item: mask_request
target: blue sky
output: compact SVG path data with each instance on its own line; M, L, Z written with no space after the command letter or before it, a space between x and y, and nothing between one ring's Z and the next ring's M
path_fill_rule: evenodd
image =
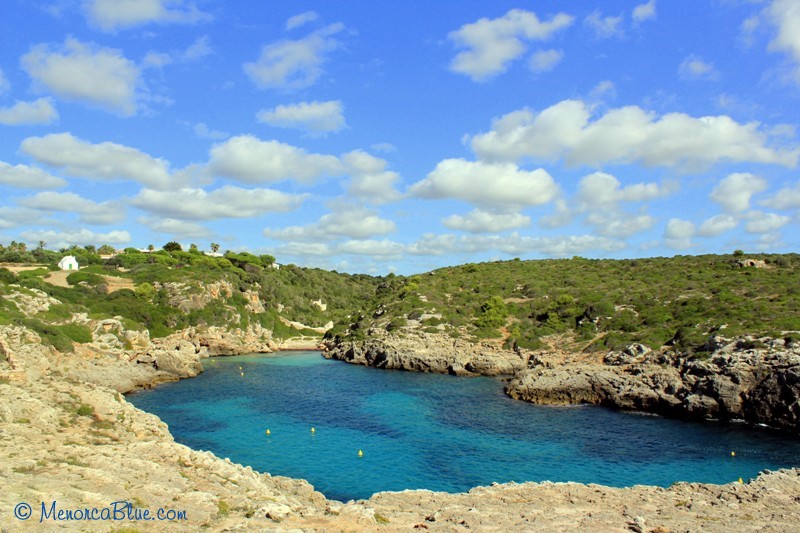
M500 259L585 256L613 258L749 251L799 251L800 2L793 0L510 2L452 2L145 0L4 0L0 9L0 243L45 241L50 249L85 244L144 247L171 241L276 255L279 262L364 273L415 273L450 264Z

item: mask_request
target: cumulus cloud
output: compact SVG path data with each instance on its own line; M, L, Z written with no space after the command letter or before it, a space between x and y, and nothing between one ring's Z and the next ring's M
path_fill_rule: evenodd
M697 55L690 55L683 60L679 67L678 72L681 78L688 80L715 80L719 78L719 73L712 64L707 62Z
M749 208L752 196L766 190L768 186L767 182L762 178L749 173L734 173L722 179L712 191L710 195L711 199L721 205L726 212L733 213L741 213Z
M655 19L657 15L656 10L656 0L650 0L646 3L637 5L632 12L632 18L635 24L637 24L649 20Z
M404 253L405 247L403 244L386 239L380 240L352 240L339 243L336 247L336 252L356 255L379 256L386 256L399 257Z
M552 49L548 50L539 50L532 55L529 62L529 68L535 73L546 72L552 70L563 59L564 55L563 51L559 50Z
M800 184L798 184L793 187L786 187L782 188L776 193L763 202L763 205L776 209L784 210L793 209L800 209Z
M211 54L212 50L209 42L210 40L207 34L198 38L183 51L174 51L170 53L151 51L146 54L141 63L143 68L162 68L173 63L189 63L203 58Z
M83 5L84 13L90 25L106 32L114 32L118 29L124 29L153 23L160 24L193 24L210 20L212 16L199 10L194 4L180 0L84 0Z
M724 115L695 118L682 113L671 113L660 116L633 105L609 110L603 115L592 120L592 108L584 102L577 100L564 100L536 114L528 109L517 110L493 121L492 130L472 137L471 146L480 159L494 161L517 161L528 158L553 161L562 158L570 165L592 165L643 163L648 166L689 167L706 167L722 161L767 163L793 167L797 164L800 152L797 148L790 150L769 147L772 138L756 122L741 124Z
M496 213L480 209L476 209L464 216L458 215L452 215L442 220L443 225L448 228L472 233L492 233L529 226L531 221L530 217L519 213Z
M604 39L615 37L621 37L625 35L622 26L624 18L622 14L618 16L603 16L599 9L588 15L584 20L584 24L593 30L597 38Z
M665 244L672 249L681 250L687 249L693 246L691 239L695 234L696 228L693 222L676 218L673 218L668 221L665 232Z
M519 9L512 9L502 17L494 19L482 18L475 22L467 24L449 34L449 38L457 47L466 49L456 55L450 65L452 71L469 76L475 81L484 81L504 72L510 63L526 52L526 41L546 41L555 33L571 25L574 17L561 12L546 21L541 21L535 13Z
M479 206L493 208L509 208L540 205L550 202L559 192L558 186L547 171L541 168L531 171L523 170L511 163L499 163L473 162L462 159L448 159L440 162L428 176L410 187L410 193L414 196L433 199L446 198L458 199Z
M287 180L295 180L309 185L323 176L334 176L343 174L343 166L337 157L329 155L311 154L302 149L273 140L264 141L249 135L235 136L222 144L217 144L211 149L208 170L213 175L231 178L242 182L255 184L277 182Z
M305 195L293 195L269 189L246 189L227 185L209 192L199 188L186 188L175 191L163 191L144 189L131 200L131 205L165 218L184 220L213 220L227 218L257 218L267 213L286 212L297 208L305 198Z
M794 0L774 0L765 10L766 18L777 28L777 34L769 44L769 51L782 51L788 53L796 66L796 81L800 84L800 5Z
M715 237L727 231L734 229L738 224L738 220L732 216L727 214L720 214L706 220L702 223L697 231L697 235L701 237Z
M399 173L387 170L387 161L360 150L356 150L342 155L342 161L346 168L347 173L351 176L347 190L349 195L374 204L380 204L390 202L398 199L402 196L395 188L400 179Z
M58 120L59 115L52 103L51 98L40 98L30 102L17 101L13 106L0 108L0 124L12 126L21 125L50 124Z
M349 205L342 205L335 208L333 212L322 216L317 223L305 226L292 226L280 229L274 229L266 228L262 233L267 237L285 241L304 242L339 239L343 237L362 240L373 236L389 234L395 231L396 227L393 221L382 218L374 211L366 208Z
M298 89L308 87L314 84L323 72L322 67L328 53L339 47L339 42L332 37L344 29L344 24L332 24L299 40L284 40L266 45L262 49L258 61L243 64L244 71L259 89Z
M752 234L768 234L776 231L791 221L790 217L785 216L774 213L766 213L758 211L752 211L747 214L747 221L745 225L745 231Z
M97 245L98 243L109 244L125 244L130 242L131 237L128 231L117 230L106 233L96 233L84 228L76 230L59 232L51 230L25 231L21 235L28 242L46 241L51 248L67 248L74 245L81 246L90 245Z
M314 133L336 132L345 128L346 124L341 101L314 101L288 105L279 105L271 109L264 109L258 112L256 116L260 122L277 127L298 129Z
M139 182L149 187L162 189L175 186L175 181L169 172L169 164L163 159L155 158L133 148L109 142L94 144L75 137L71 133L49 134L43 137L31 137L24 139L19 150L46 165L61 169L70 176L101 180L127 179Z
M597 209L606 211L616 209L618 202L642 202L658 198L669 194L671 188L654 183L638 183L623 187L620 181L612 175L602 172L595 172L582 178L579 184L575 199L576 206L580 211Z
M13 166L7 163L0 161L0 185L14 187L32 189L51 189L63 187L68 183L64 179L53 176L43 170L38 168L20 164Z
M87 224L102 225L117 223L125 219L125 211L120 202L109 201L100 203L89 200L74 193L41 192L31 197L19 199L18 204L22 206L48 212L64 212L77 214L79 222Z
M137 88L141 85L140 70L134 63L123 56L121 51L81 42L73 38L67 38L63 46L53 49L47 44L34 45L21 59L22 68L33 78L35 88L40 91L47 91L61 99L85 104L125 116L135 115L137 107Z

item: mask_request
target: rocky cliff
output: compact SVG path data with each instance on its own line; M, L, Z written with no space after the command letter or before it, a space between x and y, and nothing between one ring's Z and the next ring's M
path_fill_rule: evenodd
M796 434L800 432L800 343L778 339L727 338L715 337L709 341L712 352L704 359L685 358L670 350L647 351L642 347L633 347L625 353L613 352L604 356L602 364L580 363L557 365L542 359L532 360L532 366L516 374L506 388L506 392L514 398L544 404L593 403L621 409L650 412L666 416L692 419L743 420L749 423L767 425Z
M521 351L513 351L503 350L490 343L473 344L461 339L453 338L443 334L434 334L413 330L407 330L400 334L388 333L384 328L370 328L366 333L366 339L358 342L327 342L324 346L324 357L379 368L464 375L497 375L512 374L526 367L528 362L526 354Z

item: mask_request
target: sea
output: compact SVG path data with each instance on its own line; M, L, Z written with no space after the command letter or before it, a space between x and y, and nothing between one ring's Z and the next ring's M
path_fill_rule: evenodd
M596 406L538 406L506 397L502 378L466 377L375 369L324 359L319 352L283 352L204 359L205 372L196 377L128 395L130 403L163 419L178 442L271 474L305 479L329 498L342 501L367 498L376 492L415 489L456 492L494 483L540 481L594 483L618 487L642 484L665 487L678 482L730 483L755 477L761 470L800 466L800 438L783 435L769 429L736 424L690 422L616 411Z

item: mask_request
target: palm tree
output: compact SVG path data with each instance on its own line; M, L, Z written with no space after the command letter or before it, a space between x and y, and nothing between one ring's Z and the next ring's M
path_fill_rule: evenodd
M217 253L219 251L220 247L220 246L218 243L212 242L210 245L213 253Z

